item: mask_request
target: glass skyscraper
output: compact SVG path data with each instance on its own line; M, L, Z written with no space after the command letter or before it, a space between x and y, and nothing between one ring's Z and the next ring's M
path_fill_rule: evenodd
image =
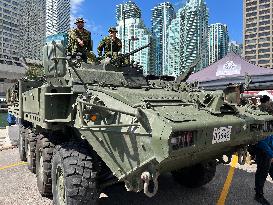
M16 65L20 65L20 61L19 59L20 55L19 53L20 45L19 47L20 39L20 16L21 18L20 6L21 0L0 0L0 64Z
M71 5L70 0L46 0L46 36L68 31L70 27L70 15Z
M242 44L240 44L235 41L231 41L230 43L229 41L229 45L228 52L233 52L241 56L242 56L243 48Z
M118 36L121 40L123 44L122 52L127 53L134 50L147 44L154 41L151 34L145 26L141 17L141 12L138 6L132 1L129 1L124 4L117 5L116 13L117 23ZM151 52L152 48L146 48L133 55L130 59L140 63L143 67L143 70L145 75L155 72L152 70L154 66L153 61L153 56ZM125 25L124 22L124 16L125 18ZM123 32L125 27L125 33ZM125 44L123 43L125 39Z
M182 50L182 42L181 33L182 29L181 27L183 23L183 17L182 13L181 13L183 9L179 9L176 15L176 18L172 20L171 24L168 28L167 35L168 33L167 44L167 65L163 71L162 75L178 76L180 73Z
M168 28L171 23L171 22L175 17L175 12L173 7L171 3L167 2L165 2L159 4L152 9L152 34L154 35L155 39L155 47L154 51L155 59L155 75L162 75L167 68L167 57L168 59L167 52L167 32Z
M20 29L21 33L20 42L20 56L31 59L38 60L42 59L42 52L41 50L43 46L46 33L46 0L21 0L21 8Z
M168 29L168 55L167 59L168 65L167 69L162 69L164 70L164 74L169 75L178 76L185 71L190 68L193 64L197 64L194 69L197 71L207 66L208 64L208 38L207 40L208 32L208 10L206 5L203 0L189 0L182 8L178 10L176 17L172 22Z
M214 24L211 24L209 27L209 33L208 37L209 47L209 65L225 57L228 51L229 37L227 25L218 23Z
M42 55L42 49L46 35L55 34L59 32L66 32L70 26L70 0L0 0L0 43L1 47L0 52L0 63L12 65L20 65L19 57L24 57L36 60L41 59Z

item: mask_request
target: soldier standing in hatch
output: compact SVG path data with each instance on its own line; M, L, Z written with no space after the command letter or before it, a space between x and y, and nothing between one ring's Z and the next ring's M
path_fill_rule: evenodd
M91 33L87 30L84 27L84 23L85 23L83 18L77 18L75 22L75 23L77 26L78 27L74 29L69 31L68 34L68 42L67 53L69 53L73 56L74 56L78 53L80 53L82 54L82 58L84 62L87 62L87 53L91 51L92 49Z
M110 27L108 31L109 32L109 36L107 36L101 40L97 49L98 53L98 54L101 58L103 56L108 57L117 56L118 52L120 52L122 47L122 43L120 39L116 37L117 33L117 31L115 27ZM102 52L104 52L104 55L102 55Z

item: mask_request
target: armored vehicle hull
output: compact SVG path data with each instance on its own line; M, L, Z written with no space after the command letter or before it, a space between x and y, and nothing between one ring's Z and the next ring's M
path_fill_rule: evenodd
M138 67L120 63L97 65L90 65L71 59L66 59L61 45L55 43L45 46L44 65L46 78L39 78L34 80L22 79L12 88L8 92L9 112L15 115L21 122L20 141L20 159L29 161L29 169L37 174L38 189L43 196L53 195L54 204L68 204L97 203L99 190L118 182L124 182L128 191L143 192L150 197L154 196L158 189L158 175L167 172L171 172L176 180L183 185L194 187L202 186L212 180L216 170L216 159L221 159L224 154L229 156L237 151L240 156L244 156L245 147L258 141L273 133L273 117L267 113L261 111L255 106L250 104L242 105L229 102L225 92L220 91L208 92L200 89L193 84L177 83L170 81L148 82ZM148 189L150 183L154 183L153 190Z

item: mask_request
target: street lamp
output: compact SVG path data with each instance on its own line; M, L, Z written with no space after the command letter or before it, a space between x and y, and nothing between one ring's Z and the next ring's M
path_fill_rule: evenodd
M129 38L129 47L128 45L129 49L129 54L131 51L131 41L135 41L140 39L134 36L131 36L131 38ZM130 55L129 57L129 63L130 61Z
M130 54L131 45L131 41L135 41L140 39L138 38L133 36L132 35L130 39L129 37L129 52Z

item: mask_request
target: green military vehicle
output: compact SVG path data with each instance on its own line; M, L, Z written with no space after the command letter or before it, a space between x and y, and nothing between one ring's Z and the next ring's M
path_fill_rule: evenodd
M273 133L273 117L248 103L242 105L232 100L232 96L238 97L236 90L208 92L198 88L196 84L163 80L148 80L143 76L141 68L136 64L125 64L123 58L129 56L123 55L113 60L90 64L82 63L80 57L73 59L65 55L65 49L62 42L53 41L45 46L43 60L44 76L30 79L22 79L8 91L8 95L9 111L19 119L21 124L19 150L21 159L28 162L28 168L37 175L38 188L43 197L53 195L54 204L94 204L98 202L99 194L101 190L116 183L123 182L128 191L139 192L143 190L148 197L154 196L160 188L158 184L158 176L163 173L171 172L176 182L188 187L199 187L211 181L215 175L216 167L216 160L221 161L223 155L230 155L235 152L239 152L240 156L244 156L246 146L256 142ZM143 47L130 54L145 48ZM35 63L30 66L35 67Z

